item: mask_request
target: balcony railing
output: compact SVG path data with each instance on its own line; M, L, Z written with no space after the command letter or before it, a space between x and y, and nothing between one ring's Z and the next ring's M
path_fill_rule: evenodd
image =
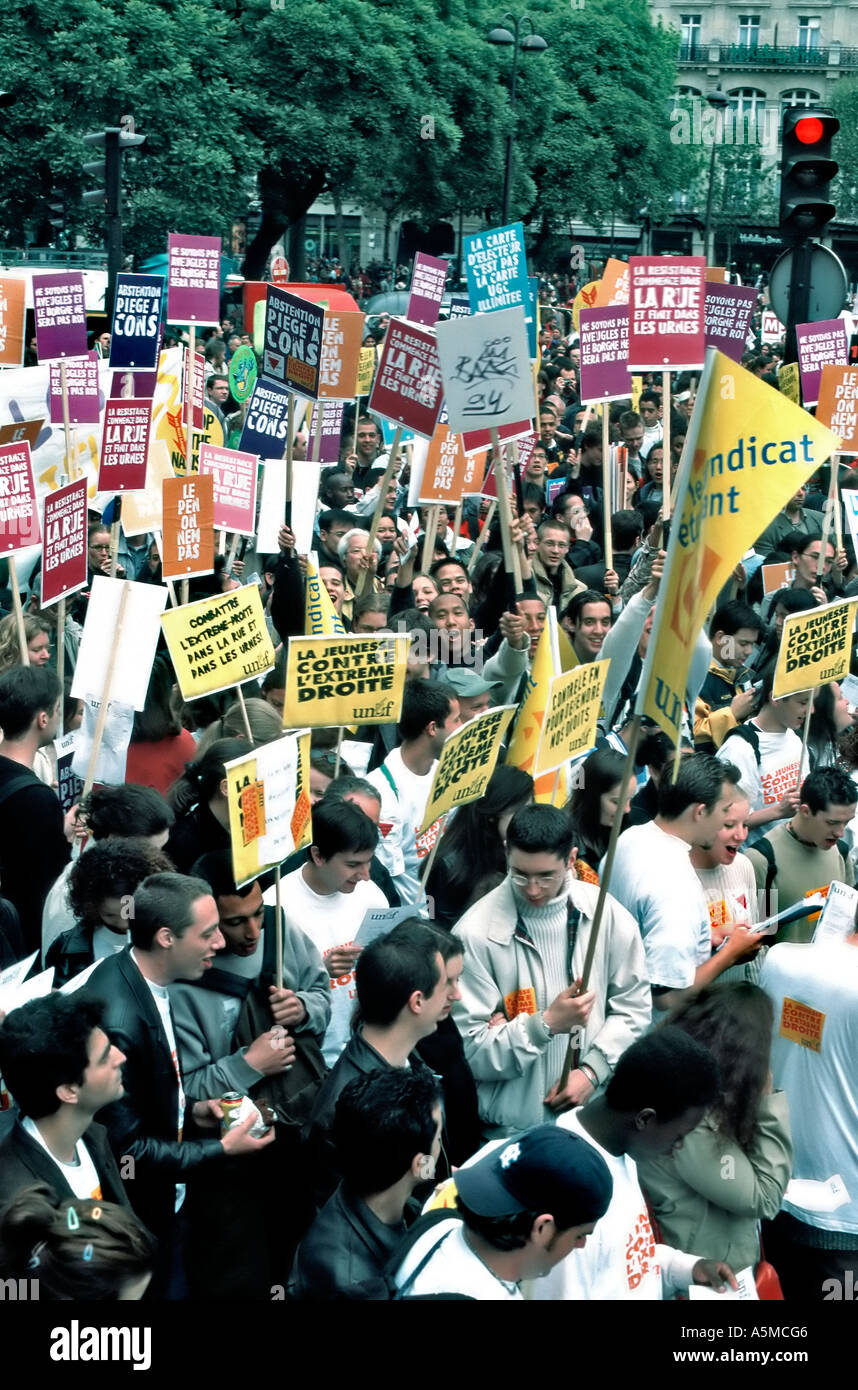
M835 43L827 47L809 48L800 45L742 44L729 44L716 40L708 42L681 43L679 61L683 63L706 64L719 64L724 66L761 68L772 67L799 69L822 69L830 67L858 68L858 48L847 48Z

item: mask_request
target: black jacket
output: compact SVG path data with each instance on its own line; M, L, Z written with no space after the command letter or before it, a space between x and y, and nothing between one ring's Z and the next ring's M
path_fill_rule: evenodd
M62 1170L26 1131L18 1118L0 1141L0 1209L23 1189L38 1183L45 1182L60 1199L65 1200L75 1195L64 1177ZM103 1126L93 1122L84 1134L83 1139L97 1172L103 1200L127 1207L129 1202Z
M175 1185L202 1163L224 1158L224 1151L218 1138L181 1142L177 1137L178 1081L167 1038L149 988L127 949L102 962L83 986L84 997L95 998L104 1005L103 1026L115 1045L127 1056L124 1066L125 1096L98 1113L107 1130L115 1154L134 1158L134 1180L128 1188L134 1210L156 1235L170 1229L174 1217Z
M358 1196L349 1193L341 1183L318 1214L298 1248L290 1291L291 1296L302 1301L362 1300L387 1301L392 1296L383 1271L406 1229L404 1221L394 1227L383 1224Z
M26 953L40 947L42 910L49 891L69 860L70 848L63 831L63 814L58 797L31 770L0 754L0 880L4 897L11 901L19 913Z
M60 934L51 944L45 956L45 967L55 966L54 986L57 989L84 971L94 961L93 928L78 922L74 927Z

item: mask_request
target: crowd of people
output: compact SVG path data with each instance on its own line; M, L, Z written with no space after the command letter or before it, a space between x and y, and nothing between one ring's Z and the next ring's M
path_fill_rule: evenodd
M828 467L800 489L755 543L758 557L789 566L790 582L764 594L760 568L739 566L693 647L680 747L649 723L631 751L634 706L666 556L660 509L693 413L695 379L676 375L669 404L655 375L609 410L610 457L579 396L580 347L551 309L542 315L537 438L515 478L510 523L523 583L513 592L498 521L476 494L442 512L429 550L426 507L409 507L407 448L382 502L383 426L359 400L344 416L340 461L322 473L313 560L342 631L409 635L408 671L399 719L350 731L312 731L310 843L281 865L281 923L271 874L237 883L230 848L226 763L281 736L287 646L303 629L308 565L285 522L277 555L245 551L243 575L258 582L278 657L273 670L241 691L183 703L165 650L156 653L145 708L135 716L123 784L97 785L63 814L53 745L61 712L68 732L83 713L69 692L90 586L71 607L64 634L24 575L26 663L15 618L0 623L0 965L53 969L52 990L8 1010L0 1025L0 1276L39 1278L42 1299L668 1299L696 1285L734 1289L742 1271L794 1303L821 1301L858 1266L858 930L817 938L820 892L855 881L858 744L854 707L836 683L777 699L771 683L784 618L858 590L857 556L827 540ZM420 834L439 755L460 724L498 704L522 705L532 687L533 654L554 615L576 663L610 660L596 745L567 765L568 795L538 795L531 773L503 753L482 797ZM109 519L91 518L88 570L160 583L153 537L112 537ZM228 318L206 343L208 395L229 426L235 404L220 388L239 336ZM399 922L364 946L357 939L368 912L402 908ZM237 582L225 564L190 586L191 598L219 593ZM627 494L606 509L605 475L622 451ZM744 365L769 379L780 354L754 346ZM756 926L813 898L807 912L761 933ZM605 864L612 824L623 818L612 865ZM66 690L56 675L58 641L64 642ZM838 1174L839 1201L821 1199ZM374 545L367 531L381 500Z

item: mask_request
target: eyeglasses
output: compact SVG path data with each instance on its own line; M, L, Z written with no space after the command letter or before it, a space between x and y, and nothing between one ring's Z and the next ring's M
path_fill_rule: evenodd
M545 873L524 874L511 871L510 877L513 884L518 887L525 888L532 883L539 887L549 887L557 880L559 873L565 873L565 868Z

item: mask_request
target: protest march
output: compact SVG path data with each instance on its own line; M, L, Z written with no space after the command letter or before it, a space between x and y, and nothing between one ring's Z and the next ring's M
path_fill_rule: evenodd
M841 319L799 327L798 372L782 377L784 342L760 342L764 302L755 287L721 283L700 255L611 257L571 315L558 315L549 278L532 273L521 222L465 237L463 296L446 260L416 254L405 311L371 321L361 290L273 280L238 329L221 296L219 237L171 233L161 274L118 274L108 330L93 347L81 269L35 271L26 297L1 284L8 340L22 349L1 376L0 515L0 1282L38 1281L38 1300L327 1302L421 1300L666 1302L739 1301L783 1302L794 1324L811 1304L851 1297L858 1274L858 647L858 379Z

